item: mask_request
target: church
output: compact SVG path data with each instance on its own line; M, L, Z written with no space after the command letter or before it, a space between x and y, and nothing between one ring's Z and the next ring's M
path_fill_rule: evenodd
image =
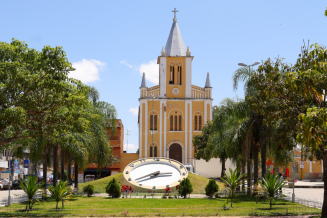
M157 60L157 64L159 64L159 85L151 87L147 86L145 74L143 73L140 90L138 121L139 125L139 158L158 157L164 157L174 159L192 168L195 164L194 154L195 150L192 144L192 136L202 134L201 129L208 121L212 120L212 90L209 73L204 76L203 81L204 87L200 87L192 84L192 62L194 58L191 54L190 48L185 46L177 21L175 8L173 22L166 44Z

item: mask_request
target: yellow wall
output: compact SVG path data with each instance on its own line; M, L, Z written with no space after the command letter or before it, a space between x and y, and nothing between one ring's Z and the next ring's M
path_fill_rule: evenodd
M123 153L121 154L120 167L122 173L124 169L129 163L130 163L134 161L139 159L139 154L133 153Z

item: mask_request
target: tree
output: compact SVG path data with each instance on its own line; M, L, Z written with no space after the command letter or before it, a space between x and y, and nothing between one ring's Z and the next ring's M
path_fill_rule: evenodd
M270 208L272 208L272 202L276 197L278 195L278 191L286 184L283 180L283 179L279 177L275 174L276 173L272 174L268 173L270 174L266 174L262 180L262 183L260 180L259 183L263 189L266 193L270 201Z
M115 178L113 178L108 184L106 188L106 193L113 198L119 198L121 195L121 190Z
M187 195L192 193L193 192L193 188L191 183L189 179L188 178L184 178L180 183L178 190L178 192L182 197L186 198Z
M86 195L89 197L94 194L94 186L89 184L90 185L88 185L83 188L83 192L88 194Z
M214 194L219 191L219 187L214 179L210 179L208 183L205 188L206 195L210 198L213 198Z
M62 209L64 209L64 203L65 201L68 202L72 195L72 191L70 187L68 186L67 185L67 181L62 181L62 180L55 186L54 186L51 184L48 189L51 195L50 197L54 200L56 201L56 209L58 209L58 204L61 200L62 202Z
M37 183L37 178L38 177L29 175L25 181L24 182L20 181L20 186L24 192L24 193L28 199L29 209L32 209L33 205L34 205L35 201L39 202L37 198L35 198L35 196L40 188L42 187L43 183Z
M242 177L243 177L247 174L238 175L239 173L237 169L236 169L233 171L232 169L228 169L230 170L230 175L227 175L225 171L225 177L221 179L230 190L230 192L227 199L227 203L230 196L231 194L231 208L232 206L232 199L234 195L236 189L239 185L241 181ZM237 198L235 194L236 203L237 202Z
M72 68L66 57L65 53L61 47L55 47L45 46L41 52L34 49L28 48L26 43L13 39L11 43L0 42L0 121L0 146L1 146L19 139L23 139L43 135L51 135L56 131L64 131L69 125L82 125L79 123L78 111L70 110L72 105L77 105L82 106L86 99L80 96L88 89L79 81L68 77L68 73ZM64 105L66 110L62 109Z
M259 69L259 73L251 78L253 83L259 91L258 95L249 99L254 108L261 111L266 114L268 119L287 128L292 139L313 152L319 148L323 155L324 169L324 181L325 185L324 198L327 199L327 156L326 125L327 117L325 116L327 107L326 96L327 79L326 74L327 50L317 44L308 47L302 46L302 51L294 66L289 66L280 59L273 63L269 58ZM327 217L327 201L323 202L322 217ZM292 150L292 144L283 144L283 149L288 150ZM256 99L261 99L260 104L256 103Z

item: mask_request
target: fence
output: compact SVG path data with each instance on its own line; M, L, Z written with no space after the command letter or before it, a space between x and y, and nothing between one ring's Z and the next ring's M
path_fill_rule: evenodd
M16 195L11 195L11 201L10 199L11 204L23 202L29 201L28 200L27 196L23 195L15 196ZM0 199L0 205L8 205L8 197L4 197ZM40 199L42 198L42 193L37 193L35 196L35 198Z
M81 216L85 217L92 216L212 216L251 215L257 216L270 215L309 215L320 214L321 210L315 208L296 206L291 206L287 207L273 207L272 209L268 208L223 208L219 207L197 208L124 208L100 208L77 209L34 209L30 210L26 208L0 208L0 216L72 216Z
M322 200L309 198L303 197L296 197L295 200L295 202L300 204L303 205L310 207L319 208L317 209L322 209L323 202ZM285 197L282 197L280 198L288 201L292 201L292 196L289 196L289 195Z

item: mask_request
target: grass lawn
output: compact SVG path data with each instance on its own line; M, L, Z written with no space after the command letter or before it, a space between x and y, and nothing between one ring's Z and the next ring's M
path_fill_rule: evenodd
M65 203L65 210L55 210L55 201L46 201L43 205L37 202L32 212L30 210L28 216L60 216L75 216L107 216L182 216L214 216L218 213L219 216L235 216L262 215L268 215L272 216L279 215L285 215L288 210L288 215L303 214L318 214L322 212L320 210L282 200L278 200L273 204L273 208L270 210L268 202L264 203L261 199L257 205L254 197L242 195L238 197L238 204L233 198L233 208L227 210L223 210L223 205L227 198L209 199L205 198L177 199L155 199L150 198L142 199L129 198L125 199L112 199L105 197L95 197L77 196L72 199L69 203ZM20 203L7 207L0 208L0 216L26 216L26 203ZM59 208L61 208L61 203L59 203ZM229 202L228 207L231 207Z
M119 173L112 176L110 176L100 179L85 183L79 184L79 189L81 193L83 188L83 187L89 184L93 185L95 188L95 192L100 193L105 193L105 188L112 179L115 178L120 186L124 185L123 184L123 173ZM192 185L193 185L193 194L202 193L204 193L205 186L209 183L209 179L206 178L201 176L190 173L189 172L188 177ZM147 189L139 188L141 187L134 187L135 192L136 191L140 191L147 192ZM220 188L220 189L224 187L224 183L216 182ZM174 187L171 191L175 191Z

